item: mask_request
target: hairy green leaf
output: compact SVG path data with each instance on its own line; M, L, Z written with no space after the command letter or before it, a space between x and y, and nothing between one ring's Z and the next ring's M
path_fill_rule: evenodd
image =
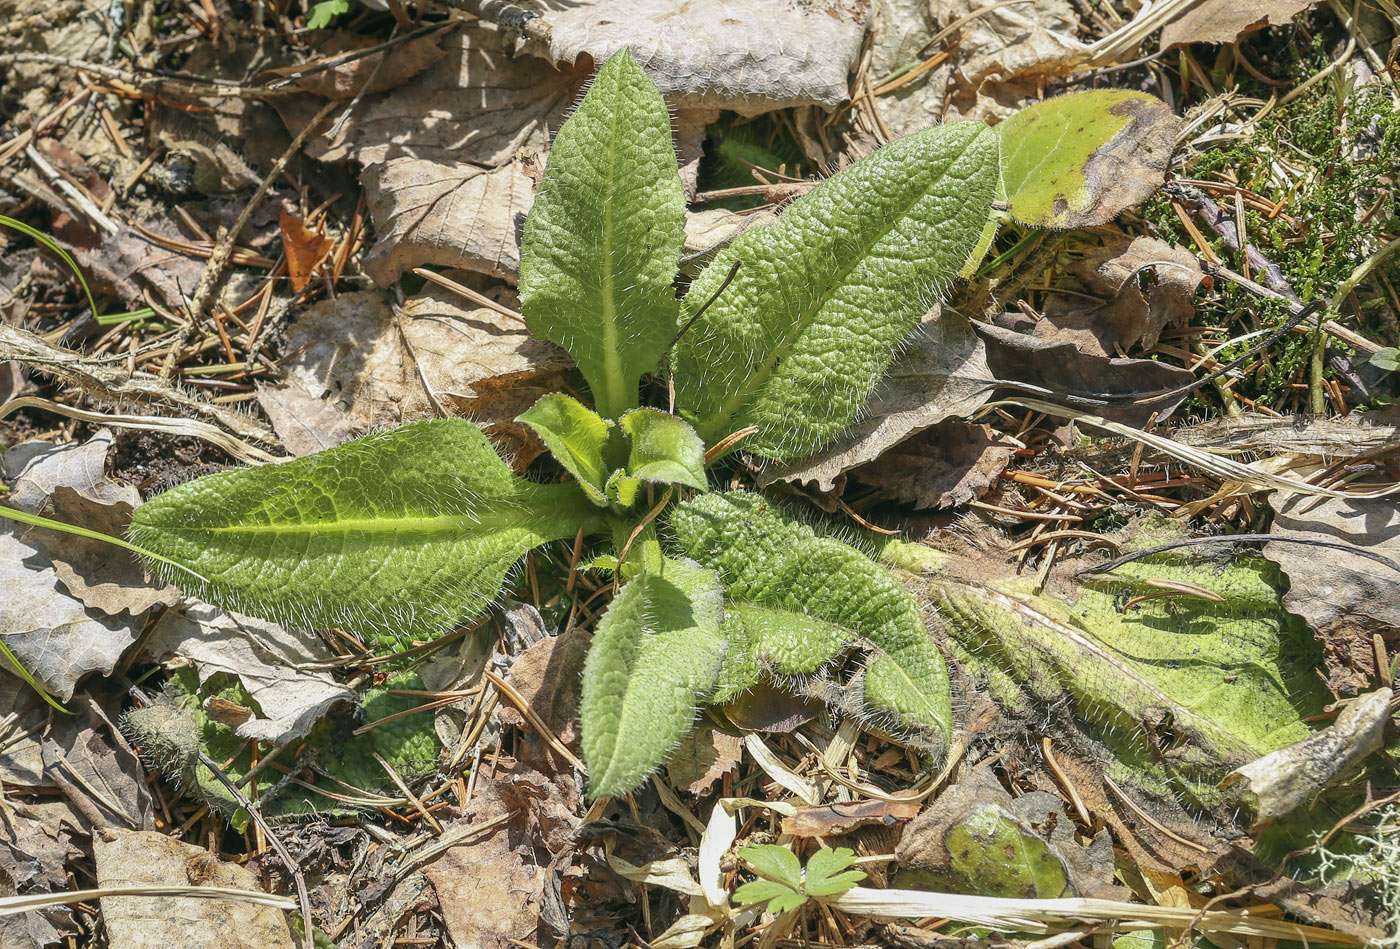
M751 424L760 429L744 443L746 449L779 460L812 453L852 422L903 340L966 261L984 231L999 178L997 138L980 122L960 122L922 131L900 139L836 175L789 207L775 224L743 233L694 281L686 305L697 307L716 294L735 261L741 261L736 277L677 343L672 359L677 406L709 444Z
M1100 89L1072 93L1046 100L1021 111L995 127L1001 143L1003 176L1010 213L1017 221L1035 226L1067 228L1106 224L1122 210L1145 199L1162 184L1174 144L1178 120L1166 104L1150 94L1126 90Z
M564 393L552 393L544 396L517 419L535 431L555 459L576 478L587 496L599 506L607 503L603 490L608 478L607 452L612 424Z
M434 635L484 608L498 593L508 570L526 551L547 541L574 536L580 526L600 529L602 516L573 485L537 485L514 476L479 430L463 419L421 421L354 440L326 451L281 464L223 472L194 480L156 497L136 510L129 531L133 542L192 573L153 560L151 568L193 594L221 606L290 625L344 628L360 634L377 647L402 647Z
M682 419L656 409L642 408L626 413L618 423L629 439L629 457L625 470L618 473L609 484L609 495L624 507L631 506L635 501L638 490L644 482L664 484L680 484L701 490L707 488L703 444L691 426Z
M598 624L584 668L580 709L583 755L589 769L589 797L621 794L632 790L667 757L691 726L701 697L714 687L725 645L720 631L723 617L723 592L715 573L684 561L667 560L631 580L611 603Z
M731 602L727 631L733 639L720 688L749 687L738 680L746 661L735 653L749 649L755 656L750 667L792 674L816 673L848 643L866 646L873 652L850 711L879 717L929 753L938 754L946 746L952 723L950 685L944 661L933 645L916 604L891 574L855 549L777 511L761 495L716 493L693 498L675 510L669 523L684 554L719 573ZM747 636L735 635L736 616Z
M575 113L560 128L523 234L519 285L522 309L531 332L567 348L589 383L599 413L612 419L638 404L639 376L654 369L675 332L678 307L672 287L683 243L684 199L666 105L657 89L625 47L603 65Z

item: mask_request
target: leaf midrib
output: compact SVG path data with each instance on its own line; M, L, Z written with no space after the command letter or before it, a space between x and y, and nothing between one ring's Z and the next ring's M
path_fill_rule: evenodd
M502 530L524 526L528 516L523 513L513 516L508 514L483 517L462 514L421 516L399 516L376 518L349 518L327 521L209 526L160 526L159 530L170 533L276 535L306 533L352 533L375 534L406 533L471 533Z
M918 202L923 199L937 181L941 181L981 136L975 134L948 163L943 174L919 191L900 213L892 217L892 223L880 230L854 255L850 264L835 275L805 313L797 319L779 344L768 356L760 367L722 405L711 421L698 428L706 444L710 443L718 430L738 411L767 380L780 362L784 360L797 340L828 302L836 289L844 285L847 277L867 258L872 248L887 236Z
M618 335L614 269L614 225L613 200L616 194L616 171L618 120L619 110L615 101L610 113L609 146L607 150L607 172L608 192L603 207L603 221L601 255L603 265L601 295L601 318L603 334L604 384L606 390L599 402L600 413L606 417L613 417L620 413L626 400L623 390L624 381ZM617 82L613 98L620 99L621 84Z

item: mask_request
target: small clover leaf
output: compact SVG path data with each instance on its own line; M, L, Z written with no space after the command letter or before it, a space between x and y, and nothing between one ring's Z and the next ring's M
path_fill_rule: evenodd
M845 892L866 878L866 873L858 870L846 870L855 862L854 852L849 848L820 849L810 857L807 864L803 890L810 896L833 896Z

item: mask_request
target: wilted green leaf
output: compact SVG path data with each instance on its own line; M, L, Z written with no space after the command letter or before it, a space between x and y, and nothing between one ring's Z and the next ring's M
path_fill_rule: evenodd
M221 606L288 625L343 628L359 633L380 648L400 648L433 636L484 608L499 592L507 571L528 550L551 540L574 537L580 526L601 529L601 513L572 485L539 485L514 476L481 432L463 419L424 421L377 433L289 462L217 473L181 485L137 507L129 532L134 543L191 571L154 561L151 568L194 595Z
M903 340L966 261L984 231L998 180L997 139L981 122L947 124L902 138L836 175L789 207L774 225L747 231L717 257L691 286L686 308L697 308L716 293L737 260L741 262L734 280L681 338L672 359L677 405L709 445L750 424L760 429L744 443L745 449L778 460L812 453L852 422Z
M607 452L612 424L571 397L562 393L552 393L542 397L517 419L527 425L539 436L555 459L576 478L588 497L599 505L606 504L603 488L608 478Z
M679 560L665 560L658 570L647 570L630 581L610 604L598 624L584 668L581 703L582 749L589 771L589 796L593 798L630 792L667 757L693 723L700 697L714 686L725 644L720 632L723 614L723 591L714 572Z
M1106 224L1122 210L1144 200L1163 183L1179 122L1165 103L1150 94L1125 90L1103 89L1077 92L1049 99L1020 111L995 127L1001 143L1002 174L1011 217L1025 224L1042 227L1070 228Z
M566 348L589 383L599 414L612 419L638 404L639 376L654 369L675 333L678 305L672 288L683 243L684 201L666 103L625 47L602 66L581 104L556 135L539 191L524 226L519 283L522 309L531 332Z

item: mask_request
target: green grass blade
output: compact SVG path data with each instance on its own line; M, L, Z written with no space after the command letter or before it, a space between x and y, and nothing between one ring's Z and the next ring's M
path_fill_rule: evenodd
M99 316L93 295L82 271L70 255L49 236L22 222L0 214L0 225L19 232L29 237L62 259L77 277L88 300L89 305L94 316Z

